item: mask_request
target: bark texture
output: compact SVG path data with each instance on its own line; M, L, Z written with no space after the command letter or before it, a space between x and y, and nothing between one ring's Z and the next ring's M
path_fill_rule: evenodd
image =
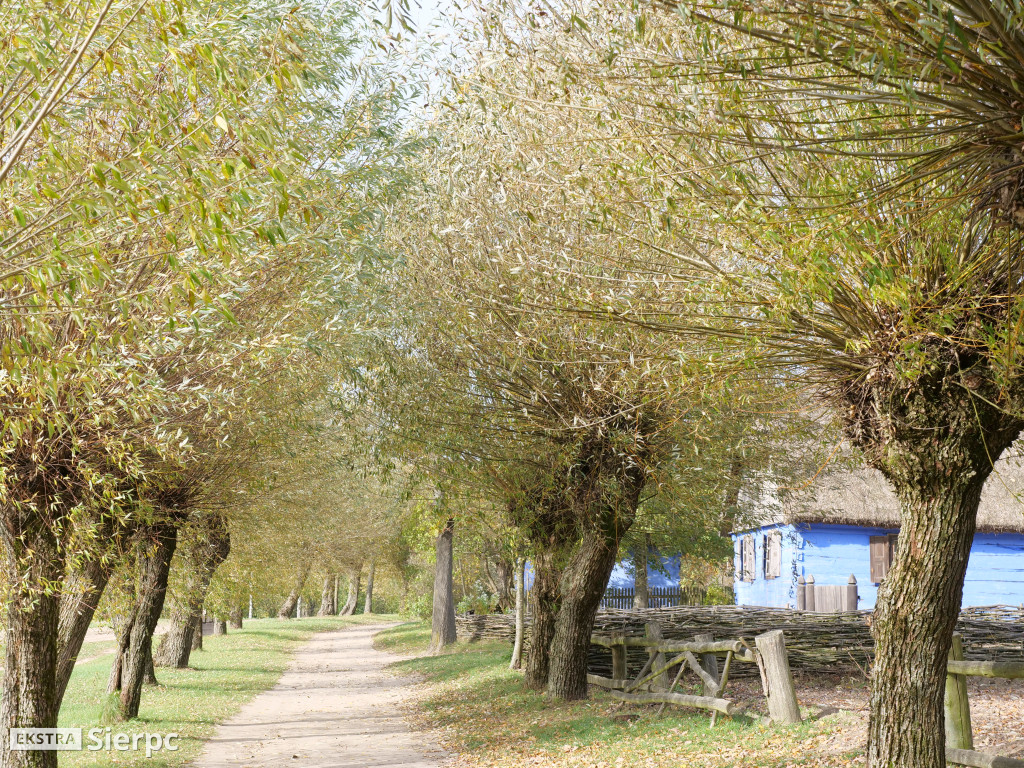
M120 691L120 716L127 720L138 716L143 684L146 676L146 667L151 658L153 634L164 604L171 562L177 544L178 524L174 519L151 524L145 528L143 538L140 544L139 571L135 602L119 636L119 644L112 669L109 692Z
M0 764L4 768L57 768L57 753L52 751L9 751L9 728L55 728L59 703L56 693L57 644L59 621L59 598L45 587L62 579L64 570L58 542L49 526L33 514L5 514L6 533L10 534L13 527L16 538L8 538L5 546L10 583L20 575L20 589L15 590L8 605L3 700L0 706ZM24 557L26 550L32 550L32 556Z
M550 647L555 629L555 623L560 607L561 599L559 584L561 573L557 563L557 553L545 549L536 555L534 565L534 580L531 592L533 617L530 642L528 648L524 680L526 687L536 690L544 690L548 683L550 664Z
M454 518L449 518L436 540L436 554L435 577L433 589L431 653L438 653L445 647L455 642L456 638L455 613L453 586L453 550Z
M228 615L228 623L231 629L243 629L243 608L235 606L235 608L231 609Z

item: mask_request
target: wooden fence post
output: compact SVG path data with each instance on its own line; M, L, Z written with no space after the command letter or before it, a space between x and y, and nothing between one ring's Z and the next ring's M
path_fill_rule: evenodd
M658 642L662 641L664 637L661 624L657 622L649 622L645 624L645 635L647 640ZM650 650L648 652L651 664L650 669L654 670L665 664L665 655L661 652ZM651 686L668 689L671 682L667 669L651 681Z
M710 690L708 685L703 685L703 695L715 697L719 696L721 685L721 678L719 672L717 656L713 653L701 654L700 660L702 669L710 675L718 684L714 690ZM714 634L706 633L694 635L695 642L714 642Z
M806 578L806 587L805 610L812 612L816 611L815 580L812 574Z
M797 610L806 610L806 581L803 575L798 577L797 584Z
M848 612L853 612L857 610L858 604L858 596L857 581L855 575L851 574L848 580L844 610Z
M965 675L947 674L944 703L945 709L945 730L946 746L955 749L973 750L972 726ZM949 653L949 661L959 661L964 659L962 637L959 633L953 635L953 643Z
M625 645L616 644L611 646L612 662L612 679L616 681L625 681L628 675L627 668L627 649ZM614 635L612 640L619 640L624 639L624 635Z
M783 630L774 630L755 637L756 656L768 705L769 714L773 722L784 724L798 723L802 721L785 643Z

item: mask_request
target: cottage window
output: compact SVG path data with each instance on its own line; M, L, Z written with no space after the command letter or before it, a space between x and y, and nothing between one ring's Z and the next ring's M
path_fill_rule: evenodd
M869 540L869 553L870 559L871 581L876 584L881 583L890 571L898 548L898 533L880 536L871 536Z
M740 579L745 582L753 582L755 579L755 541L753 535L747 534L741 539L740 556Z
M782 539L780 531L772 531L764 536L763 542L764 556L764 575L766 579L771 579L778 578L781 574L781 559Z

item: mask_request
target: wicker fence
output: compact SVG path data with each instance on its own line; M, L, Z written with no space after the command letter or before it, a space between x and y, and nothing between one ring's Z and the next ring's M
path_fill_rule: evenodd
M671 608L638 610L609 610L598 612L593 632L602 634L623 633L629 636L643 636L645 622L656 621L662 625L666 639L690 640L695 634L710 633L716 638L741 638L751 641L754 636L776 629L784 630L791 663L794 669L806 672L867 669L873 658L873 644L869 623L871 613L867 611L829 614L783 609L728 606L679 606ZM1024 661L1024 608L996 606L963 611L956 629L963 638L966 659L1007 661ZM460 639L502 639L511 643L514 638L514 615L491 614L456 617ZM611 668L611 657L604 649L592 648L591 669L599 674Z

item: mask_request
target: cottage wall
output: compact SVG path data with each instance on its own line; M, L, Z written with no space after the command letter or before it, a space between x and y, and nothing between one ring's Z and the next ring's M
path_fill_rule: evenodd
M796 581L798 576L814 576L817 585L843 585L852 573L858 581L859 609L872 609L877 601L878 585L871 582L869 537L899 532L896 528L801 523L796 525L769 526L733 535L736 574L736 601L738 605L796 607ZM966 607L1000 604L1024 605L1024 533L978 533L975 539L968 565L962 605ZM782 531L782 575L776 579L764 579L764 535L773 530ZM755 537L755 581L746 583L739 578L742 538L749 533Z
M734 547L734 565L736 576L734 587L737 605L747 605L781 607L796 607L796 585L798 557L803 545L801 532L791 525L770 525L751 531L733 535ZM765 578L764 549L764 538L768 533L778 530L781 534L781 547L782 551L780 577L772 579ZM755 542L755 554L754 581L744 582L740 577L740 555L743 537L748 534L753 535Z
M800 524L804 543L798 575L814 576L816 584L826 585L846 584L851 573L856 577L858 585L859 609L873 609L877 599L877 585L871 582L869 547L869 537L897 533L899 529L891 528L815 524Z

